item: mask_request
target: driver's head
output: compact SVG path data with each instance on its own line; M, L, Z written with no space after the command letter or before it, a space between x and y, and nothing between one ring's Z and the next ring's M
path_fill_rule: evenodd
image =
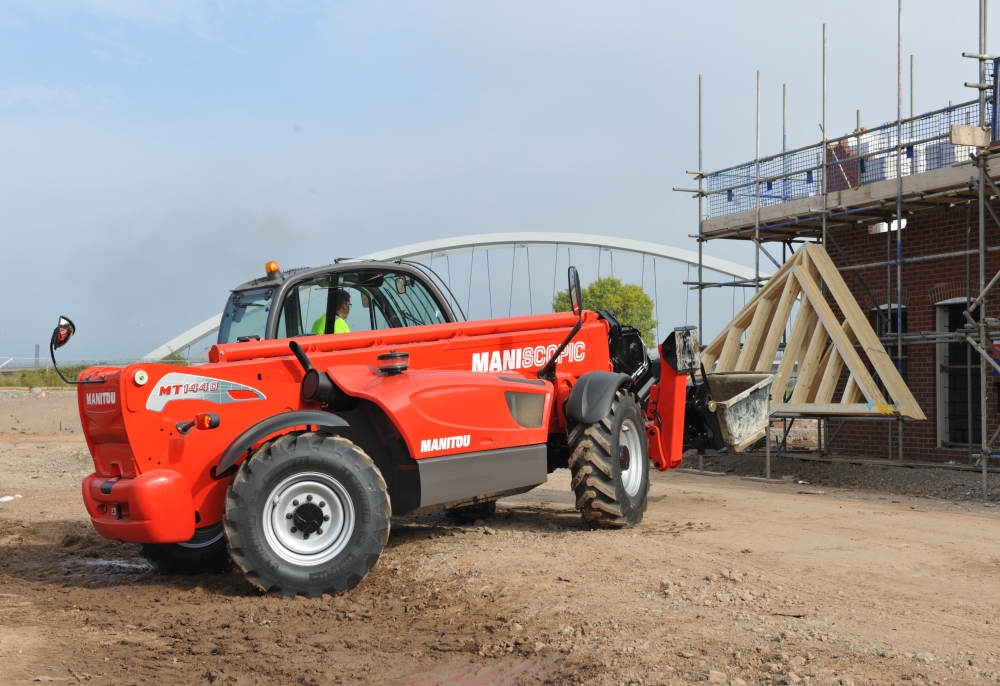
M340 289L333 292L334 302L334 309L337 315L346 319L350 311L351 302L350 295L347 291Z

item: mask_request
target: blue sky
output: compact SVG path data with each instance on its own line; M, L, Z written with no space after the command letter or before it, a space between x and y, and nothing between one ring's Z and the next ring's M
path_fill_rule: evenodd
M691 184L683 171L696 167L696 76L705 77L705 167L720 168L754 157L754 71L763 70L763 152L780 150L781 83L789 83L789 145L802 145L819 140L821 24L828 22L828 118L831 135L853 129L856 108L867 126L895 118L896 2L414 2L84 1L0 0L0 243L11 294L0 303L0 357L31 357L35 343L45 343L59 313L74 317L80 331L66 357L123 357L145 352L220 309L229 288L257 274L268 258L295 267L437 237L506 230L578 231L629 236L693 249L697 205L669 188ZM905 2L903 52L916 54L916 109L923 112L974 97L961 83L975 79L975 64L959 55L976 49L977 2ZM752 264L748 247L714 244L710 253Z

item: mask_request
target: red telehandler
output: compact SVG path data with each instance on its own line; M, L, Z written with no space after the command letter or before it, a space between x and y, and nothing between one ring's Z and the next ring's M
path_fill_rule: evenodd
M489 516L498 498L535 489L556 468L570 468L577 509L590 527L634 527L647 507L650 464L661 471L680 465L689 394L688 437L710 442L718 431L704 405L712 398L686 379L698 369L697 332L693 327L674 330L651 360L636 328L621 325L610 312L583 311L577 271L568 269L573 312L467 322L454 296L432 270L416 263L345 261L324 268L282 271L271 261L264 276L232 290L207 364L183 367L153 362L85 369L76 380L82 425L96 469L83 482L83 499L96 531L107 538L141 544L143 555L169 574L219 571L234 561L255 585L291 596L343 592L358 584L377 562L389 535L390 517L443 510L456 519ZM50 343L51 357L76 332L71 320L61 318Z

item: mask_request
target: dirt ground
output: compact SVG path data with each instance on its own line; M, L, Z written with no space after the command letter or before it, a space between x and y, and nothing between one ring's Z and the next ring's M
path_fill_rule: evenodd
M573 508L566 472L553 474L544 488L500 502L498 515L481 525L453 526L438 514L394 520L388 547L372 575L345 596L308 600L261 595L237 573L197 577L156 575L132 546L102 540L89 527L78 491L90 465L70 394L53 392L37 397L7 391L0 399L0 419L15 418L16 433L0 421L0 497L22 496L0 502L0 684L43 682L106 684L290 684L379 683L415 686L544 683L631 684L983 684L1000 682L1000 516L996 507L838 486L819 488L789 482L776 485L679 473L653 474L649 509L640 527L629 531L587 531Z

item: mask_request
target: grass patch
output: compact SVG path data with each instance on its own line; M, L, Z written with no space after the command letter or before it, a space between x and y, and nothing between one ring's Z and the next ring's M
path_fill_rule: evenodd
M53 368L45 369L19 370L0 370L0 387L70 387L59 376ZM75 366L62 367L62 371L67 378L75 380L86 366L81 365Z
M53 368L43 369L0 369L0 388L5 387L67 387L71 385L64 382ZM97 366L106 367L121 367L132 362L97 362L85 365L70 365L60 367L66 377L72 380L76 380L84 369ZM170 364L180 366L189 366L189 362L175 350L160 360L159 364Z

